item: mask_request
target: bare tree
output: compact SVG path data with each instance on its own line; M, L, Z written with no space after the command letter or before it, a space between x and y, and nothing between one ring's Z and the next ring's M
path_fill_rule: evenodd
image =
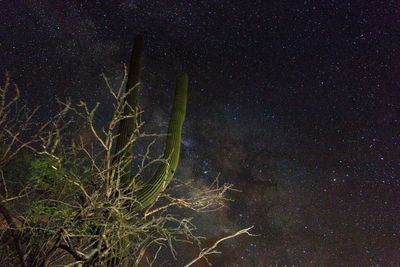
M175 245L181 241L198 247L199 255L185 266L191 266L196 262L218 252L216 248L222 241L244 234L252 235L247 228L222 238L209 248L202 247L203 237L196 235L196 225L178 209L188 209L197 212L217 212L225 207L228 201L227 192L235 190L232 184L220 184L218 178L206 189L197 187L188 179L172 179L179 160L180 138L186 103L187 77L181 74L177 80L177 89L170 124L170 130L166 136L144 132L141 120L141 110L128 101L139 87L138 79L131 80L126 68L124 78L119 88L113 88L104 76L107 88L113 100L113 114L107 124L98 126L95 119L99 103L92 107L82 101L75 106L69 101L58 101L60 111L44 123L35 123L33 119L37 109L30 111L24 107L19 107L19 91L7 74L4 86L0 88L0 214L3 219L0 223L1 242L0 253L0 266L134 266L155 264L161 253L168 252L176 259ZM157 139L167 137L164 155L152 157L152 147ZM149 139L141 154L134 155L129 152L133 144L139 143ZM185 187L193 193L189 197L178 195L175 189ZM123 136L123 126L126 121L135 124L128 135ZM148 170L155 172L154 176L147 180L143 177ZM135 169L131 171L133 162Z

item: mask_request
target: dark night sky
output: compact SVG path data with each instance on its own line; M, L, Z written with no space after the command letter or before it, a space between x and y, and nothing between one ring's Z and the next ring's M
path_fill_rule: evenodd
M164 1L16 1L0 1L0 71L9 70L29 103L43 105L43 115L56 110L54 97L98 101L106 106L109 99L100 74L104 72L110 78L120 78L123 66L127 62L135 33L144 33L146 40L146 66L144 72L142 105L154 126L165 127L172 91L174 74L185 69L190 75L190 92L184 140L183 157L180 174L206 183L219 172L223 181L236 184L244 192L230 196L236 200L222 214L201 220L202 227L216 237L230 230L252 225L259 237L238 239L223 246L224 256L214 257L215 266L261 266L293 264L297 266L398 266L400 262L400 104L400 1Z

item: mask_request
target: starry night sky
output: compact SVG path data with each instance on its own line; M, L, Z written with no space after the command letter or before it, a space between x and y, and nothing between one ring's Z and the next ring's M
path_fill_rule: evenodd
M178 175L193 178L206 184L219 174L222 181L233 183L244 192L230 195L235 200L228 209L210 218L198 219L203 229L215 238L235 229L253 225L258 237L242 238L226 244L220 249L226 254L212 258L215 266L261 266L293 264L297 266L398 266L400 262L400 39L400 1L217 1L127 1L16 1L0 1L0 72L10 71L14 81L19 84L23 97L32 105L42 105L42 117L56 111L55 97L99 101L106 107L110 100L100 74L104 73L117 83L128 60L134 36L139 33L145 34L145 64L141 103L151 127L165 129L170 107L174 76L181 70L188 71L190 79L190 92L184 138L183 157Z

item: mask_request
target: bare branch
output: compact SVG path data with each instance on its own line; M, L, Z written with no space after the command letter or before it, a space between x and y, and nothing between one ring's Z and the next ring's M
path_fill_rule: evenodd
M185 267L186 267L190 266L199 261L199 260L204 258L209 264L207 257L210 255L215 254L219 254L220 252L216 250L218 245L222 242L236 237L240 235L245 234L249 236L257 236L249 232L253 227L254 226L251 227L242 229L233 234L221 238L214 243L211 247L202 249L197 257L185 265Z

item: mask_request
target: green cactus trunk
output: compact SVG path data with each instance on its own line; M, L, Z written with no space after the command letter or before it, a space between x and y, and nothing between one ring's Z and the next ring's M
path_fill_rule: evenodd
M161 192L163 192L172 179L179 163L181 143L183 124L185 119L187 98L188 84L188 77L186 73L182 73L177 76L176 83L174 102L170 119L165 149L163 156L163 161L151 179L140 189L135 194L136 198L136 202L134 206L134 210L139 210L152 204L158 197Z
M121 171L119 171L122 183L130 182L128 181L131 176L131 160L127 162L125 160L133 157L132 145L133 147L132 136L136 132L138 125L138 93L140 86L141 73L143 66L143 49L144 43L142 35L138 35L134 41L134 45L128 70L128 77L126 87L126 93L128 93L125 100L126 105L124 106L123 116L130 116L125 118L120 122L115 152L114 163L124 166L118 166L123 167Z
M153 176L148 182L138 181L143 186L134 193L136 202L129 205L134 211L138 211L143 208L147 207L157 200L159 195L167 186L170 182L177 168L179 162L182 132L186 111L188 84L188 77L186 73L182 73L177 76L175 93L173 106L169 124L165 148L163 156L163 160ZM123 169L119 172L122 185L131 182L132 176L130 172L133 159L132 142L132 135L137 134L138 120L137 116L138 110L138 92L142 66L143 56L143 37L139 36L135 38L135 42L130 64L126 92L130 91L125 100L126 106L124 110L124 116L132 116L124 119L120 122L113 162L119 166L123 165Z

